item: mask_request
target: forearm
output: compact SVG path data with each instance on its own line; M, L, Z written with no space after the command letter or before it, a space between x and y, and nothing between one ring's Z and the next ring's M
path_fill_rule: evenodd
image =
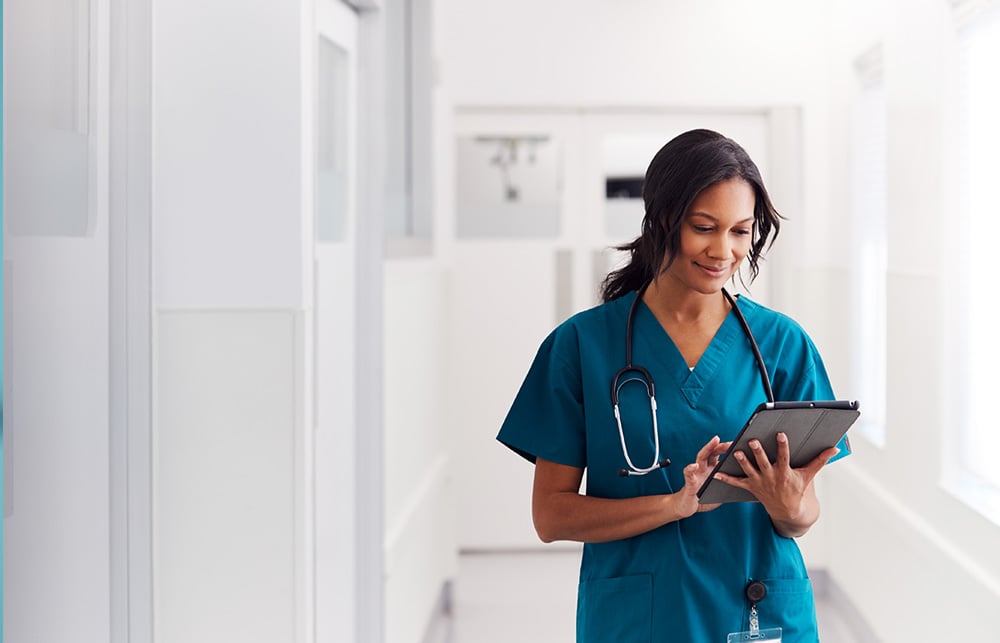
M644 533L681 518L673 495L642 496L624 499L611 499L591 497L568 491L533 497L532 509L534 524L539 537L544 543L562 540L597 543L623 539Z

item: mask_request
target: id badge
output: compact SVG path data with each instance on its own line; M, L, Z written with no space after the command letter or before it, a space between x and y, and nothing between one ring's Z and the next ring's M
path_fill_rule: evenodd
M782 628L778 627L774 628L760 629L756 602L766 597L766 586L758 580L750 583L747 587L746 592L748 599L752 601L749 622L749 630L740 632L731 633L727 634L727 643L780 643L782 639Z
M782 628L771 628L760 630L751 630L727 634L727 643L767 643L769 642L780 643L782 639Z

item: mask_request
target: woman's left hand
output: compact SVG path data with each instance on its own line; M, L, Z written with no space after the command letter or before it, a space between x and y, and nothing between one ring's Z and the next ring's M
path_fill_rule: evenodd
M772 464L760 442L756 440L750 442L752 458L737 450L733 455L747 477L741 478L719 473L716 477L729 485L747 490L757 498L771 517L779 533L788 536L798 536L804 534L818 518L819 508L813 487L813 480L822 467L840 451L836 447L827 449L802 468L790 468L790 451L787 436L780 432L777 437L777 460Z

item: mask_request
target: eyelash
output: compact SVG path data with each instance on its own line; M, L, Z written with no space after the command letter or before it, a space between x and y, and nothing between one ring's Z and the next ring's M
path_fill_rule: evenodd
M713 232L714 228L707 226L694 226L696 232L703 233L708 233ZM743 236L751 234L751 231L748 229L735 229L732 231L736 234Z

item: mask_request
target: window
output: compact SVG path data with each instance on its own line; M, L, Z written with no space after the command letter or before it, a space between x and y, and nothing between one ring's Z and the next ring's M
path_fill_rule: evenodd
M316 239L322 242L345 240L348 215L348 161L350 146L348 141L349 57L348 52L321 34L318 39L318 88L316 192L315 199Z
M91 0L79 0L69 3L52 0L31 0L6 6L8 25L19 25L5 30L5 48L20 60L31 60L31 65L10 65L5 81L7 91L5 132L7 136L6 151L8 232L15 235L80 237L90 235L93 229L92 194L96 140L92 126L94 93L92 89Z
M432 181L432 100L433 72L431 28L432 13L429 0L405 0L385 4L387 73L386 98L388 124L386 129L387 207L384 223L390 257L429 253L432 231L431 185Z
M853 302L851 323L853 355L851 361L854 396L861 401L863 411L857 430L880 446L884 446L886 437L887 318L886 303L888 206L887 201L887 138L885 89L883 79L881 46L864 53L855 63L856 89L851 117L851 226L853 238L851 271Z
M994 2L992 7L967 18L959 38L959 91L957 120L960 125L959 147L958 193L960 222L952 228L957 236L955 242L960 251L954 254L951 261L958 271L957 278L950 281L954 301L951 334L955 341L953 353L955 378L952 408L959 409L958 426L960 438L955 467L963 497L994 515L1000 516L1000 472L992 461L1000 445L993 406L997 366L1000 362L1000 342L992 309L995 263L991 256L996 252L989 233L996 222L995 182L1000 174L1000 157L996 152L1000 144L1000 85L995 81L1000 75L1000 6Z

